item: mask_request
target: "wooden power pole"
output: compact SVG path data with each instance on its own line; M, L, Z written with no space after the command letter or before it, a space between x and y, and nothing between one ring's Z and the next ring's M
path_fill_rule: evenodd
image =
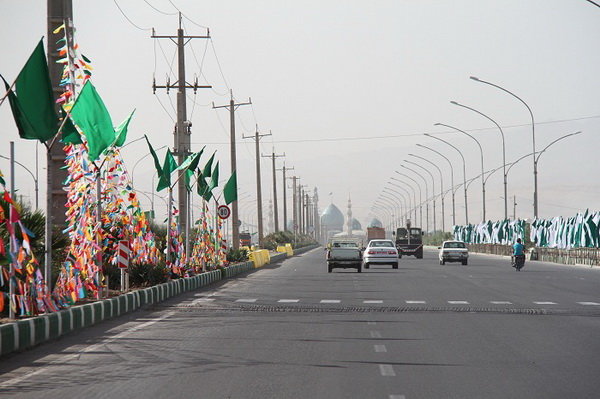
M234 100L232 90L230 92L230 101L229 105L216 106L212 104L213 109L226 108L230 111L230 147L231 169L232 174L237 171L236 148L235 125L235 110L241 106L252 104L250 97L247 103L235 103ZM232 202L232 233L233 249L239 249L239 232L240 222L238 213L238 208L237 191L235 196L236 200ZM237 177L239 180L239 175Z
M276 177L276 158L285 157L285 153L283 154L276 155L273 148L273 151L271 155L263 155L263 157L270 158L272 159L272 165L273 187L273 202L274 232L279 231L278 216L277 190Z
M178 54L178 81L172 84L168 80L165 85L156 85L155 80L153 83L153 93L157 88L166 89L168 94L169 89L177 89L177 120L174 141L174 153L178 159L178 163L181 164L187 156L191 154L191 122L187 120L186 99L186 89L193 89L195 93L198 88L210 88L213 86L207 85L198 85L197 78L192 86L187 83L185 77L185 45L193 38L210 39L210 33L207 28L207 34L203 36L197 36L185 35L182 26L182 16L179 12L179 26L176 36L155 35L154 28L152 31L152 38L157 39L169 39L177 44ZM188 191L185 182L185 178L180 176L178 183L178 194L179 220L182 230L185 234L186 253L189 253L189 226L188 219L189 211ZM180 171L180 175L186 172Z

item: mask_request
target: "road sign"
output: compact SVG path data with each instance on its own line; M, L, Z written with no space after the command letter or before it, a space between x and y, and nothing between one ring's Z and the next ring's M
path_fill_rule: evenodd
M130 254L129 241L125 240L121 240L119 241L118 250L118 260L117 258L118 267L122 269L127 269L129 264L129 256Z
M217 209L218 216L222 219L226 219L230 216L231 212L230 208L226 205L220 205Z

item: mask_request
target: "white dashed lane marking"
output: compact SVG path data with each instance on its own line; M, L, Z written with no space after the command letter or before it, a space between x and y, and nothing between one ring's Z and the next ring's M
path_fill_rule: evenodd
M278 300L278 303L295 303L299 302L299 299L282 299Z
M381 304L384 302L381 300L364 300L363 303L366 304Z
M405 303L410 304L426 304L426 301L416 300L406 300Z
M258 299L243 298L235 301L235 302L246 303L255 303L257 300Z
M539 305L555 305L558 303L547 301L535 301L532 303Z
M506 304L508 305L513 304L511 302L507 301L490 301L491 304Z
M448 300L450 301L446 301L450 304L469 304L469 302L468 301L460 300Z
M379 366L380 372L382 376L396 376L396 374L393 369L393 367L392 365L384 364L380 364Z
M375 352L379 353L383 353L387 352L387 349L385 345L374 345L374 348Z
M380 332L376 331L371 331L370 334L371 338L380 338L382 337Z
M600 303L594 302L577 302L578 304L586 306L600 306Z
M319 302L321 303L325 303L332 304L339 303L342 301L340 300L332 300L324 299Z
M391 395L390 394L389 399L406 399L406 396L404 395Z

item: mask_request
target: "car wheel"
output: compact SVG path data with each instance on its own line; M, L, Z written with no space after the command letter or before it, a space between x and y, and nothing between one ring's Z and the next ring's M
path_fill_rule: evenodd
M361 273L362 269L362 265L360 263L357 268L357 273Z
M328 272L331 273L333 268L331 265L328 265Z
M446 261L444 260L443 259L440 263L441 265L445 265Z
M467 260L463 260L462 263L462 265L467 265L468 263L468 261Z
M392 265L393 269L398 269L398 263L396 263Z
M364 266L365 269L369 269L370 267L369 263L365 263Z

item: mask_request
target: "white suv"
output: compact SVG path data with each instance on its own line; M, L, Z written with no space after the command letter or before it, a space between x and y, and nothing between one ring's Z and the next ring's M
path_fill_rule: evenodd
M444 241L441 247L438 247L439 251L439 259L440 265L445 265L446 262L461 262L463 266L468 264L468 258L469 256L467 247L465 243L460 241Z

